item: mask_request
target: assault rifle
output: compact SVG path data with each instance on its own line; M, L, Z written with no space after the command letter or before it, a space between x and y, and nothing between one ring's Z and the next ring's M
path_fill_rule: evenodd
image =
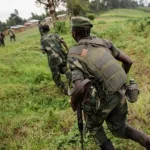
M77 117L78 123L78 127L80 134L80 140L81 146L81 150L85 150L84 149L83 141L84 143L83 136L83 120L82 113L81 102L78 102L77 107Z
M81 150L84 150L83 143L84 142L83 137L83 122L82 111L81 104L82 106L82 101L85 101L87 99L89 90L91 84L89 83L91 83L89 79L84 79L86 80L83 80L80 84L75 87L75 89L70 90L68 93L68 95L71 95L71 99L70 104L74 112L77 111L77 113L78 127L80 134L80 140L81 146ZM81 92L83 88L85 88L84 91L84 95L82 98L81 93Z

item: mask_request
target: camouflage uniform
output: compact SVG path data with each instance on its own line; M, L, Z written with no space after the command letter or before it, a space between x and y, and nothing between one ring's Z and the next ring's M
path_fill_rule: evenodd
M9 29L8 32L9 37L10 35L10 40L11 42L13 38L14 41L16 41L16 37L14 32L13 29Z
M83 109L86 114L86 126L87 128L94 137L98 145L100 145L105 142L107 138L104 131L103 127L103 123L105 119L108 126L108 127L114 134L120 136L124 136L124 132L121 128L125 125L126 116L127 112L127 104L125 99L122 99L122 95L121 95L117 92L113 94L107 94L102 85L97 85L99 84L96 80L95 82L94 73L90 72L86 69L84 69L88 67L85 64L75 58L68 58L68 62L70 69L72 73L72 83L76 80L83 80L86 78L90 79L92 83L91 92L89 100L84 103L84 105ZM108 41L103 40L103 42L107 44L110 48L111 54L115 57L119 54L120 50L116 48Z
M103 47L107 48L107 52L104 53L109 53L109 55L113 56L113 60L117 62L115 58L120 55L121 51L113 46L113 44L109 41L104 40L89 36L90 37L85 37L80 39L77 44L69 50L68 59L68 64L71 71L72 77L72 87L77 87L74 85L75 81L82 81L85 79L91 79L91 86L88 92L90 94L86 100L82 99L83 110L86 115L85 120L87 129L93 136L96 142L102 150L114 150L114 148L109 139L108 140L104 130L103 125L104 121L106 121L107 126L114 135L122 138L131 139L139 143L143 146L150 150L150 138L144 133L137 130L126 124L126 117L128 109L127 104L126 98L124 94L124 87L125 81L116 92L110 93L108 90L109 86L106 86L105 82L101 76L97 76L97 72L92 71L95 70L89 65L91 61L95 60L95 56L88 55L88 53L93 54L97 50L97 59L101 55L98 51L102 51ZM74 20L72 18L72 27L85 26L84 30L86 31L86 26L91 26L91 23L86 19L82 17L75 17ZM104 61L105 56L97 61L98 65L102 65L102 62L105 61L106 65L98 71L101 72L107 69L108 73L104 75L108 76L113 72L110 71L116 70L115 66L112 68L108 68L108 64L111 66L111 60L109 64L106 58ZM101 45L96 49L98 43L91 43L94 41L100 41ZM88 59L85 59L82 57L86 57L87 54ZM117 82L121 79L114 80Z
M66 55L63 51L63 49L60 42L60 38L58 34L52 33L47 33L45 34L44 34L41 40L41 44L42 50L46 52L47 53L48 63L50 70L51 70L53 79L56 85L62 88L63 91L66 90L65 83L61 80L60 75L61 74L65 74L68 78L67 74L68 75L66 64Z

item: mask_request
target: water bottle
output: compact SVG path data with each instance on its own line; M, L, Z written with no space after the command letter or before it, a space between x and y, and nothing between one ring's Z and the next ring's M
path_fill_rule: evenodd
M129 84L130 85L127 85L126 95L129 99L129 102L133 103L137 101L138 99L139 92L138 87L138 86L135 81L134 79L130 79Z

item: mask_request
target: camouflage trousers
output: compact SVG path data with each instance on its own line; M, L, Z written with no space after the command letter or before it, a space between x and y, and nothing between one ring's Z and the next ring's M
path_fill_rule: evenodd
M66 94L67 94L67 86L66 88L65 84L61 79L61 74L65 74L67 79L69 75L69 73L65 62L62 61L62 59L57 57L58 58L53 58L48 54L47 53L48 63L49 67L52 73L52 77L56 85L61 88L63 93Z
M10 40L11 42L13 38L14 41L16 41L16 37L17 36L13 35L11 37L10 35Z
M105 133L103 126L104 121L106 121L106 123L109 129L115 136L125 138L125 127L124 129L126 119L127 111L127 104L126 99L121 96L118 92L115 93L110 95L106 95L106 97L101 98L100 101L100 105L99 110L96 111L95 108L96 103L90 99L90 102L85 102L84 107L85 108L83 108L86 115L85 119L86 123L86 127L90 133L94 138L96 142L99 146L101 145L108 140L108 139Z
M1 39L0 37L0 47L3 46L5 46L4 39L3 38Z

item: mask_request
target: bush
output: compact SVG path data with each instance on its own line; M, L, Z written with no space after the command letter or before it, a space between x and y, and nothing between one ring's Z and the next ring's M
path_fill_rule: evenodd
M60 22L56 22L55 25L55 32L60 33L66 33L67 31L67 27L65 21L58 21Z
M95 19L95 15L93 14L87 14L87 18L91 19L89 20L94 20Z
M122 33L122 26L121 26L118 24L113 23L113 24L110 25L107 29L103 30L100 31L102 32L99 32L95 30L92 31L92 33L99 37L103 38L112 39L110 40L115 40L119 38Z
M150 24L150 22L149 18L139 18L137 19L131 19L127 20L127 23L130 23L131 25L132 30L136 32L142 32L146 29L144 28Z

